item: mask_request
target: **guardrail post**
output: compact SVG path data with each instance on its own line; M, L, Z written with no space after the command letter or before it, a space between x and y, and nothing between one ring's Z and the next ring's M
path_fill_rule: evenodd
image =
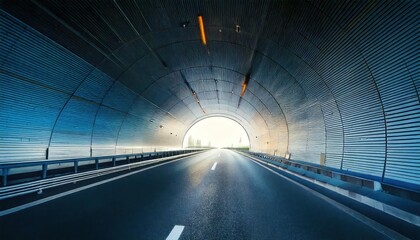
M97 159L95 159L95 169L98 170L99 168L99 160Z
M78 171L78 161L74 161L74 173L77 173Z
M115 166L116 166L116 158L114 156L112 159L112 165Z
M3 187L7 186L7 176L8 178L9 169L7 168L3 168L2 175L3 173L2 180L2 185Z
M47 164L43 164L42 167L42 178L45 179L47 178L47 171L48 165Z
M130 159L128 155L126 158L128 164L130 164Z

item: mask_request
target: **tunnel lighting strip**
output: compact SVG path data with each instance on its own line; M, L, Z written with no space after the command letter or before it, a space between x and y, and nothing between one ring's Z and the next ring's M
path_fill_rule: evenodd
M199 25L201 38L203 45L206 45L207 41L206 40L205 30L204 27L203 18L200 14L198 17L198 19Z
M250 78L250 74L249 73L245 75L244 81L242 85L242 88L238 103L238 106L237 107L239 108L242 98L244 95L246 91Z
M247 86L247 84L245 83L243 83L241 92L240 96L242 97L244 94L246 90Z
M248 73L245 77L244 81L242 85L242 90L240 96L243 97L247 88L250 77L250 76Z

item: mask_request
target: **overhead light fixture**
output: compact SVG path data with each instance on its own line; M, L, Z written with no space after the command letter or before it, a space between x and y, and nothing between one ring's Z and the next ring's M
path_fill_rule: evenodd
M236 25L235 31L238 33L240 32L240 25Z
M242 85L242 88L240 96L243 97L244 94L247 88L248 83L250 78L250 76L248 73L245 77L244 81Z
M201 38L203 45L206 45L207 41L206 40L205 30L204 27L203 18L200 14L198 17L198 19L199 25Z

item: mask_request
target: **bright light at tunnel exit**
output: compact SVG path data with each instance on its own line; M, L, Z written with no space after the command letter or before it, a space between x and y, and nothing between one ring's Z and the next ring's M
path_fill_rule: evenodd
M249 139L247 134L244 128L240 124L235 121L225 117L209 117L198 122L191 127L186 134L183 141L183 147L207 147L224 148L228 147L239 148L249 148Z

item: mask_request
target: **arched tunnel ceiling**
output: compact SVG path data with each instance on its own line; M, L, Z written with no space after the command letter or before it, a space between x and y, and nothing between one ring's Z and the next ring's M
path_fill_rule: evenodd
M242 124L250 136L252 150L283 155L290 153L293 159L319 163L321 155L325 154L327 166L384 180L419 184L420 153L419 52L418 36L419 32L419 1L270 1L234 0L224 1L168 0L152 1L132 0L96 1L12 1L1 2L2 36L1 76L11 92L35 92L37 97L26 95L34 100L31 114L13 105L16 116L12 117L2 110L8 125L4 135L23 134L30 143L9 143L17 152L3 149L0 154L13 158L21 158L22 149L34 149L26 152L32 158L43 158L46 150L51 157L114 154L135 147L180 147L186 130L199 119L214 115L230 116ZM207 40L206 46L201 42L197 18L198 14L203 16ZM241 97L242 84L249 75L246 93ZM15 99L9 95L10 100L27 103L29 99ZM25 117L30 123L16 119Z

